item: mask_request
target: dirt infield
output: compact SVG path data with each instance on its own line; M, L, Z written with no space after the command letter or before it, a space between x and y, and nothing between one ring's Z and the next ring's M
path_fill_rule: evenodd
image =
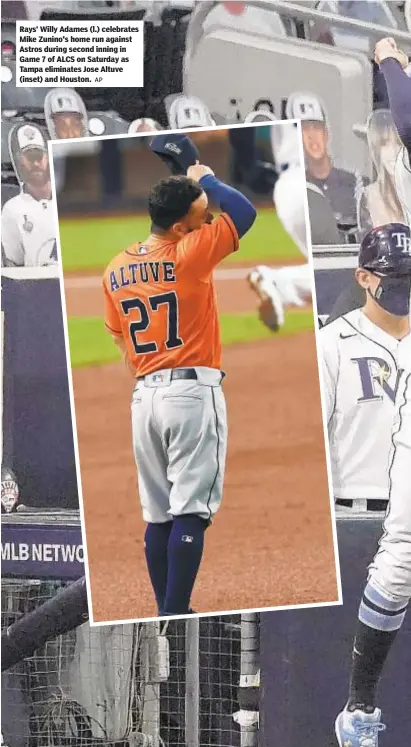
M229 347L224 352L225 385L229 419L229 445L223 505L206 535L205 553L192 601L194 609L200 612L254 608L332 601L338 599L318 384L314 333L302 334ZM141 519L131 441L129 410L132 382L120 364L74 370L74 387L94 617L95 621L127 619L154 616L156 611L145 565L143 545L144 524ZM69 314L101 313L96 307L98 289L71 287L69 282L67 290L67 306ZM220 311L239 311L237 281L219 280ZM243 280L241 310L253 308L255 299L245 293Z

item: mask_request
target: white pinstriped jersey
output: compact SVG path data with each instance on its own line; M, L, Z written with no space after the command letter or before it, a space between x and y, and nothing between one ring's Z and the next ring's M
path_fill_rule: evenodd
M396 399L402 387L406 360L410 355L411 334L399 341L372 323L360 309L351 312L322 328L319 334L319 354L323 374L326 417L330 449L333 488L335 498L350 500L357 499L388 499L389 486L388 471L392 429L396 410Z
M3 207L1 219L2 237L2 242L5 258L8 265L32 267L57 264L56 231L52 208L52 200L42 199L37 201L29 192L21 191L18 195L7 201Z
M411 227L411 171L410 156L405 147L402 147L395 164L395 185L398 197L402 206L406 222Z

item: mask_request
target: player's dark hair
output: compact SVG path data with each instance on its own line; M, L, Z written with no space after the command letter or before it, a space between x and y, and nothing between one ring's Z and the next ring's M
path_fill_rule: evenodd
M187 215L193 202L199 198L203 191L200 185L193 180L185 176L171 176L160 181L151 189L148 201L148 209L150 217L152 221L152 232L165 231L171 228L173 224L177 222Z

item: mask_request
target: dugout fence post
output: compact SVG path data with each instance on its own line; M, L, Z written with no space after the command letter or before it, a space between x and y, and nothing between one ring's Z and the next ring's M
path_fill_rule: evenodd
M186 620L186 631L185 638L186 660L185 697L185 741L186 747L199 747L200 741L199 719L200 709L200 674L199 670L200 664L199 639L200 622L198 617L193 617Z
M169 676L168 659L167 651L163 650L161 643L168 643L166 638L160 635L160 623L156 621L140 624L141 648L143 653L140 666L140 679L143 692L141 693L143 705L141 731L151 737L151 747L157 747L161 744L160 737L160 683L166 680Z
M259 613L242 613L241 618L241 643L240 666L240 677L238 699L240 709L234 716L234 720L240 725L240 741L241 747L257 747L258 741L259 717L260 671L259 662Z

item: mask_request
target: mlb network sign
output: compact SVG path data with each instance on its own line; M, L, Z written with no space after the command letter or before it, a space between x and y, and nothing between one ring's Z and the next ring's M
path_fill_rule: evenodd
M75 580L84 574L84 555L80 527L74 526L46 526L38 525L30 526L10 524L3 524L1 550L2 576L19 576L27 578L46 579Z
M23 561L32 560L36 562L55 562L71 563L75 562L84 563L83 547L75 545L40 544L14 543L2 543L1 550L1 561Z

